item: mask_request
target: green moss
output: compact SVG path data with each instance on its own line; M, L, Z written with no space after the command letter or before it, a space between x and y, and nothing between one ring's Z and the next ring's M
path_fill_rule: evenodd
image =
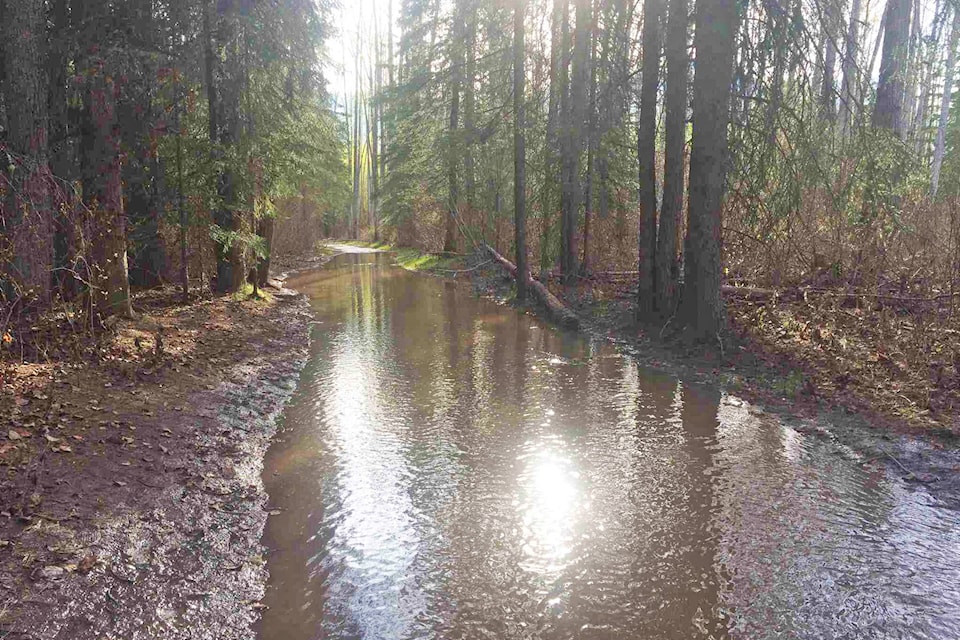
M411 248L403 248L395 250L396 264L405 269L413 271L427 271L450 272L459 270L463 268L462 258L455 256L447 256L440 254L425 253Z
M345 240L341 241L337 240L336 244L346 245L350 246L373 249L385 251L391 251L394 247L389 244L381 242L372 242L356 240Z
M803 374L799 371L793 370L785 377L779 378L774 380L772 386L773 390L779 394L786 397L793 398L799 396L804 386L805 382Z
M252 299L259 301L268 302L272 300L272 296L261 288L258 288L255 297L253 285L249 283L245 283L240 290L237 291L232 294L234 299L238 301L244 301Z

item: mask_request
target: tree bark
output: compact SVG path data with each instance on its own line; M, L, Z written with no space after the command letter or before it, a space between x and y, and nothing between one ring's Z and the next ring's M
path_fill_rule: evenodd
M567 8L566 0L553 0L551 27L551 38L548 109L546 129L546 137L544 143L544 178L541 195L541 207L542 225L540 247L540 271L549 270L555 258L553 250L553 220L556 210L556 201L554 185L557 180L557 168L559 153L557 133L562 90L560 75L560 65L565 63L561 58L562 54L561 23L564 19L561 12Z
M462 65L463 61L461 43L457 42L460 32L457 25L463 17L463 3L467 0L458 0L454 20L454 34L450 42L451 53L450 58L450 102L448 136L448 160L447 165L449 197L443 249L446 252L455 252L457 248L457 219L459 215L459 184L458 169L460 144L458 138L460 103L463 70Z
M640 101L640 120L638 132L639 188L639 274L637 306L639 317L650 318L656 308L655 292L656 288L657 207L656 135L657 123L657 98L659 82L660 55L662 46L661 24L665 7L664 0L644 0L642 51L642 79Z
M851 12L848 26L845 37L844 54L842 62L842 86L840 110L840 123L841 133L844 138L849 138L856 113L855 109L859 98L857 90L859 86L859 34L861 7L861 0L852 0Z
M12 304L21 298L49 300L53 257L53 234L48 155L48 130L47 81L44 66L46 27L45 3L41 0L6 0L1 7L0 33L5 82L7 125L7 146L15 157L3 163L0 188L7 193L0 205L0 302ZM15 168L7 171L7 164Z
M515 216L515 242L517 273L516 280L518 301L525 301L527 296L528 269L527 258L525 197L526 193L525 106L525 0L518 0L514 10L513 73L514 113L514 194Z
M572 233L569 229L569 209L573 206L571 201L574 197L574 183L571 179L573 172L571 165L573 161L574 133L574 119L571 101L571 82L570 73L573 39L570 29L570 0L561 0L561 40L559 76L560 103L559 108L561 138L560 145L560 181L561 185L560 212L560 270L563 275L574 269L568 262L571 251L570 245Z
M590 253L591 223L593 216L595 166L597 153L598 120L597 116L598 108L598 77L596 44L598 39L599 27L600 0L594 0L593 15L591 30L591 42L589 56L589 89L588 110L586 130L587 140L587 159L585 171L583 243L580 273L586 275L590 268L591 257Z
M728 148L728 132L734 48L739 19L736 0L698 0L696 6L696 28L694 42L696 54L693 107L693 131L689 183L689 219L685 256L685 319L697 338L712 338L725 327L725 315L720 294L721 272L721 211L725 189Z
M904 79L910 24L911 0L888 0L884 24L882 53L878 86L872 124L875 129L889 130L902 140L904 131L902 115L904 103Z
M477 61L476 56L477 12L476 0L465 0L467 4L465 22L466 35L464 44L465 48L465 70L463 98L464 104L463 124L464 136L464 164L465 198L468 211L472 212L477 206L476 197L475 154L476 150L476 107L475 90Z
M591 37L592 7L590 0L575 0L576 17L570 88L568 132L568 142L564 156L566 170L564 178L564 184L567 194L563 214L563 234L565 238L564 247L566 258L563 268L563 283L568 286L575 284L579 271L577 267L578 257L576 234L582 197L582 190L580 182L581 158L586 140L588 87L589 81L589 53Z
M953 8L954 16L948 43L948 54L944 74L944 90L942 98L931 172L931 197L936 197L938 191L940 177L946 146L946 132L949 121L958 43L960 36L960 9Z
M102 316L116 315L131 316L126 239L126 217L123 206L120 152L120 142L117 135L116 100L118 89L111 74L106 68L105 60L96 53L98 46L88 43L82 65L86 81L82 128L82 151L81 156L83 200L93 229L91 254L92 260L90 278L94 306Z
M665 49L667 69L665 96L665 152L663 201L657 238L657 307L664 316L672 314L676 309L679 274L679 263L677 253L677 238L683 214L684 186L684 153L686 138L686 121L689 68L689 57L687 52L689 11L688 0L671 0L670 5Z
M125 188L125 208L130 222L130 277L133 284L144 287L155 287L161 284L167 272L166 251L160 233L162 210L159 181L162 177L155 145L151 143L151 128L155 119L153 99L157 74L157 65L145 59L136 58L127 75L128 83L124 85L118 106L118 118L126 159L122 166L122 175ZM143 0L127 0L124 15L139 41L151 44L153 21L150 3Z
M824 7L822 17L822 25L825 47L820 99L821 115L825 120L832 121L836 118L836 90L835 81L836 61L838 53L839 27L837 0L824 0Z

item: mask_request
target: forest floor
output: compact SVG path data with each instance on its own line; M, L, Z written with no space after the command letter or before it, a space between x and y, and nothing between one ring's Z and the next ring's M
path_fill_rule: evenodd
M883 459L908 482L927 487L946 504L960 509L960 321L952 329L941 314L934 319L927 308L912 309L849 295L845 290L808 292L796 289L755 296L730 293L725 296L730 326L724 341L706 345L689 343L663 323L641 325L634 317L635 286L622 282L589 278L574 290L566 290L553 280L548 288L578 316L581 330L598 339L606 340L637 356L645 366L670 372L684 378L710 382L780 415L800 430L838 440L869 459ZM485 255L437 256L410 249L398 249L398 263L405 268L429 272L438 277L470 278L477 293L510 303L515 293L512 279Z
M121 321L86 344L47 358L43 364L22 363L9 351L0 366L0 617L0 638L189 638L250 639L266 580L261 536L268 514L261 476L262 461L282 408L294 389L308 348L309 309L304 297L276 287L258 299L246 296L201 297L183 305L173 287L136 294L137 319Z

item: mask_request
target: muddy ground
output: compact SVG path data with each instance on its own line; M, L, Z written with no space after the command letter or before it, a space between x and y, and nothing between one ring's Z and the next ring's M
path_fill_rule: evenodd
M4 364L0 392L0 638L22 639L251 638L266 580L261 535L268 515L261 477L262 461L282 408L293 391L306 358L310 317L306 300L292 292L272 290L269 300L212 297L181 306L173 289L139 294L134 303L140 317L117 323L92 357L41 364Z

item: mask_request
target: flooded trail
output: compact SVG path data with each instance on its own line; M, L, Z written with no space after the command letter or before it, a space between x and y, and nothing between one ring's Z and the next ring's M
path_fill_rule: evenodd
M960 638L960 513L937 507L929 496L827 439L802 434L720 391L647 370L613 348L472 295L454 284L393 268L384 254L341 255L320 271L296 276L288 285L310 295L317 318L310 360L285 418L285 428L268 455L264 477L274 511L266 530L270 579L259 636L265 640L332 638L745 638Z

